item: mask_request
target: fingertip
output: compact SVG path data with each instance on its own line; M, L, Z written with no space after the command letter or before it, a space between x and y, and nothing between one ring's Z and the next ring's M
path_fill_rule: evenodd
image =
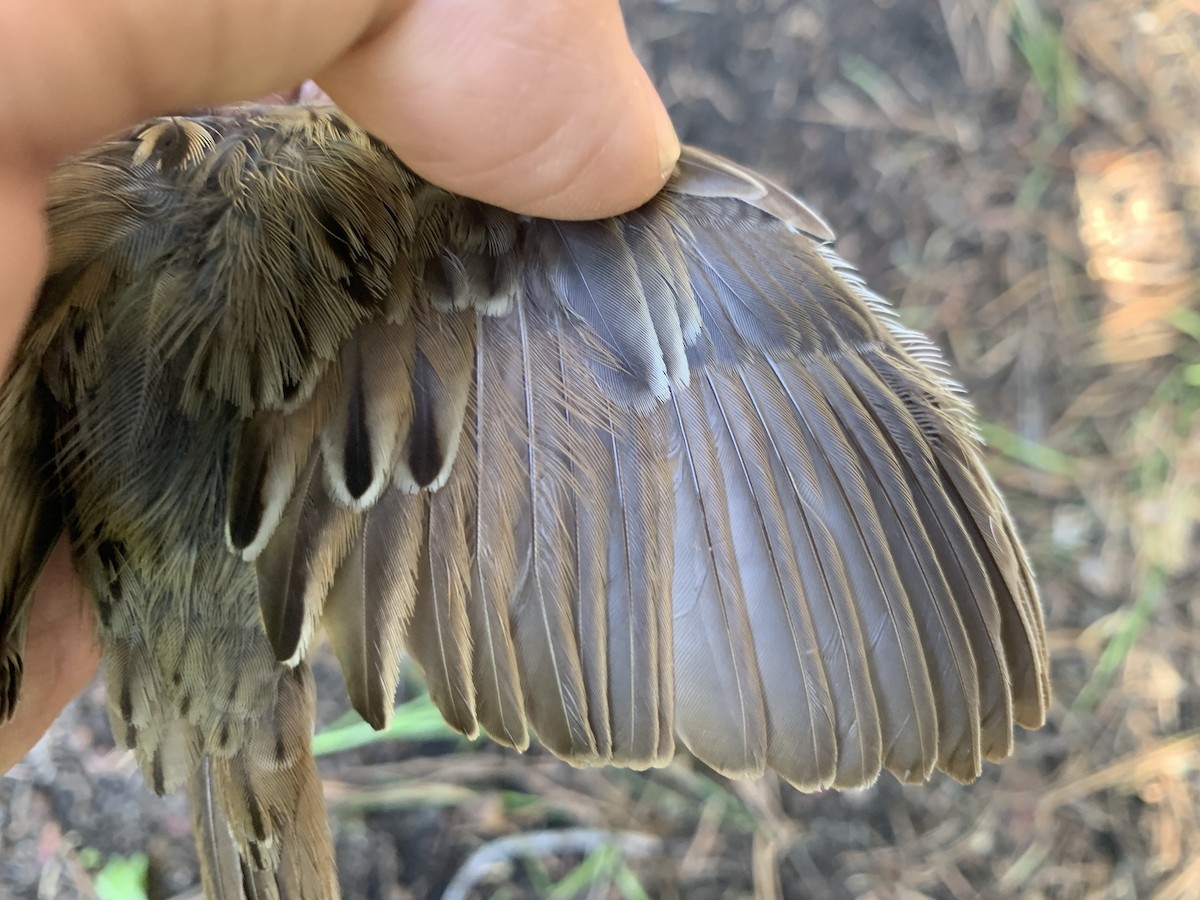
M404 161L435 184L520 212L560 218L592 218L623 212L649 199L666 181L679 154L679 143L664 107L631 47L615 0L565 0L550 9L520 0L503 0L482 4L468 0L412 4L385 29L324 71L317 79L349 114L396 149Z
M26 641L22 690L14 717L0 729L0 772L5 771L22 758L42 736L66 704L84 688L96 672L99 661L99 648L95 638L95 625L87 595L72 566L67 544L63 540L53 552L35 590Z
M625 61L621 63L628 83L615 91L616 78L607 81L600 97L581 94L574 109L577 118L569 119L557 141L534 148L523 171L508 185L496 185L515 194L518 212L561 219L593 219L623 213L646 202L660 190L676 166L681 150L674 127L653 83L627 44ZM538 158L543 155L552 161L538 169ZM524 177L524 173L552 173L544 177Z
M23 161L7 161L0 158L0 196L5 200L0 205L0 270L4 278L4 288L0 295L0 374L6 371L33 303L36 290L44 272L46 252L45 225L43 212L45 189L43 174Z
M648 74L643 71L644 89L649 94L658 154L658 179L660 188L672 174L680 158L682 147L670 116Z

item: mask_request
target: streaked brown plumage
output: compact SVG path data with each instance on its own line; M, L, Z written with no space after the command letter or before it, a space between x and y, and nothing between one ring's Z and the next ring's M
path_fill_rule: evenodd
M49 273L0 400L0 505L11 524L0 547L0 719L18 702L25 604L39 568L64 528L97 605L112 720L158 792L192 784L208 896L335 897L332 852L309 742L314 698L305 656L318 623L329 633L356 709L376 727L387 723L403 651L423 667L433 698L453 726L524 749L533 735L574 764L662 765L674 754L676 736L702 760L735 777L775 769L801 789L866 785L884 768L911 782L940 769L964 781L1011 751L1013 726L1039 727L1049 701L1044 627L1032 577L1005 506L982 467L968 409L929 342L906 329L831 248L829 228L799 200L745 169L689 148L667 188L644 207L612 220L570 224L521 217L432 188L332 108L248 107L153 121L62 165L51 184Z

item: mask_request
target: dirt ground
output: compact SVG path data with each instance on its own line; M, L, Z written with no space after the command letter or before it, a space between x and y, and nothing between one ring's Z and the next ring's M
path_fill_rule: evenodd
M1200 534L1200 309L1196 302L1196 250L1200 243L1200 6L1192 0L636 0L625 4L631 29L684 139L761 168L805 195L840 232L839 250L946 350L981 413L993 468L1021 525L1041 581L1053 657L1054 707L1043 731L1019 734L1016 756L967 788L940 777L925 787L903 787L887 776L868 792L802 795L775 780L730 784L686 758L656 774L577 771L536 751L522 756L440 735L419 706L399 721L417 737L323 756L347 898L495 897L1200 898ZM128 755L114 750L98 686L77 701L34 754L0 782L0 896L114 898L197 896L185 804L150 796ZM336 674L325 666L326 719L338 716Z

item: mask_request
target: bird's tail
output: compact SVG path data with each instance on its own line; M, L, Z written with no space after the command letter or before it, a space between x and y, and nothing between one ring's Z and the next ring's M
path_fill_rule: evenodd
M331 836L324 806L321 784L307 734L299 741L290 731L311 727L313 694L310 674L304 665L280 673L276 720L246 740L238 751L229 756L205 755L192 776L189 787L204 893L207 900L335 900L339 896Z

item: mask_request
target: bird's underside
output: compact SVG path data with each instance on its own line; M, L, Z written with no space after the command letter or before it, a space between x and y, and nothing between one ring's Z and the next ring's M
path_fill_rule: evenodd
M429 186L333 108L247 107L151 121L62 165L51 184L49 273L0 400L0 505L11 524L0 547L0 719L18 702L26 600L50 549L64 530L96 600L113 723L159 791L192 783L210 897L335 895L325 816L310 752L313 692L305 658L319 624L331 638L356 709L377 728L388 722L403 652L421 665L434 700L453 727L524 749L532 735L573 764L664 765L681 743L719 771L741 777L773 769L802 789L867 785L884 767L909 782L942 770L963 781L1011 751L1014 725L1041 726L1048 701L1046 641L1033 578L1003 502L983 468L967 407L929 342L906 329L830 247L831 232L800 200L730 161L688 148L664 192L626 216L572 224L521 217Z

